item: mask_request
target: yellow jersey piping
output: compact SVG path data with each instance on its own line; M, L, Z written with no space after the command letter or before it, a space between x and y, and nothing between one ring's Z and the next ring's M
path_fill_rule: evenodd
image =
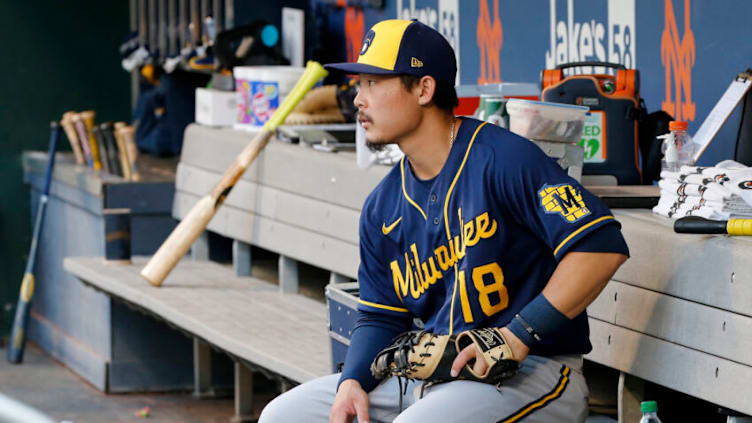
M418 204L414 202L408 194L406 190L405 183L405 174L404 165L405 157L403 157L400 162L401 173L402 191L404 196L410 204L414 206L421 214L426 221L427 219L427 215Z
M367 301L361 299L359 302L360 303L367 306L377 308L393 311L400 312L408 312L407 308L402 308L384 305L379 304Z
M563 240L557 247L554 251L554 256L556 256L560 249L573 238L586 229L600 222L607 220L614 219L614 216L603 216L603 217L596 219L581 227L575 231Z
M472 136L460 166L449 188L445 199L444 208L444 222L448 241L451 242L451 236L448 217L448 206L452 191L463 169L474 141L481 128L488 123L484 122L478 126ZM453 292L450 310L449 333L450 337L453 333L453 309L456 295L458 280L458 275L457 262L454 263L455 276ZM454 246L455 251L460 247ZM460 232L463 230L460 227ZM458 260L455 253L455 258Z

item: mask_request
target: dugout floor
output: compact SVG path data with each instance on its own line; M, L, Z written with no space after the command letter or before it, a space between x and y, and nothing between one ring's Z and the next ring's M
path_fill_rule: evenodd
M29 341L22 365L11 365L5 359L7 351L4 345L0 345L0 393L21 401L43 412L56 421L68 421L73 423L126 422L173 423L216 422L227 423L234 414L233 396L219 399L196 399L189 393L153 394L105 394L91 386L69 369L52 358L34 344ZM328 273L300 262L301 294L320 301L324 302L324 287L328 280ZM252 276L273 283L278 281L277 265L278 255L253 247ZM279 386L258 375L254 378L254 411L259 413L265 404L277 394ZM135 415L145 407L151 408L148 419L139 418ZM220 248L225 244L223 249L228 250L232 247L229 241L219 240Z
M56 421L68 421L73 423L100 422L124 422L147 421L151 423L182 422L190 423L197 422L228 422L233 413L233 397L217 399L199 399L192 397L189 393L167 394L114 394L106 395L85 382L77 376L73 372L50 357L33 344L29 342L24 357L24 363L20 365L9 364L5 359L6 348L0 349L0 393L21 401L43 412ZM269 396L256 395L258 411L269 400ZM145 407L150 407L150 414L147 420L137 417L137 413Z

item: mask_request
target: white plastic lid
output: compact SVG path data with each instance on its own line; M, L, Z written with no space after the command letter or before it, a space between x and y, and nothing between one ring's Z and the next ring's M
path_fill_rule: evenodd
M302 67L282 66L242 66L233 68L233 76L238 79L265 81L276 81L283 78L293 78L297 81L306 69Z
M589 107L560 103L547 102L519 99L509 99L506 105L506 109L510 116L526 112L531 112L538 113L555 117L560 120L570 119L572 120L583 119L589 110Z

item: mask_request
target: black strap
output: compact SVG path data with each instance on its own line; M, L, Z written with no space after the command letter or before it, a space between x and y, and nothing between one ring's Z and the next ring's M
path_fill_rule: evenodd
M605 62L593 61L585 61L581 62L573 62L556 65L555 69L564 69L572 67L581 67L585 66L602 67L608 67L616 69L624 70L628 69L624 65L616 63Z
M532 337L537 341L541 343L542 339L538 333L532 327L527 321L518 314L516 314L515 317L521 324L531 337Z

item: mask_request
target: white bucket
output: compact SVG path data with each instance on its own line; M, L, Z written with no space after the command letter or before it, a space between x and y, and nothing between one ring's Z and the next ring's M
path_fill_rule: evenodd
M235 128L244 129L259 129L268 121L290 92L304 72L305 68L285 66L254 66L250 67L234 67L233 72L236 87L238 110Z

